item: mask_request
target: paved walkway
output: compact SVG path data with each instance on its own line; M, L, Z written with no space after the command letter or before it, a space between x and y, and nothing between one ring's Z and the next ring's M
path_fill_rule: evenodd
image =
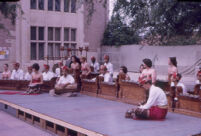
M56 136L53 134L51 134L33 126L12 116L0 110L0 136Z

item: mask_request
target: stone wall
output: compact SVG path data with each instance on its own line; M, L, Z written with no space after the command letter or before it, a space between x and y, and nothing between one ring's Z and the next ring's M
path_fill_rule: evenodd
M197 65L201 65L201 46L199 45L185 46L152 46L132 45L125 45L120 47L106 46L102 46L101 52L102 56L106 54L110 55L111 59L111 60L114 65L115 70L117 71L121 65L123 65L127 66L129 71L134 72L138 72L140 64L142 64L142 60L145 58L149 58L152 60L153 64L156 69L158 74L162 75L166 75L167 74L168 62L168 57L177 57L178 65L179 72L180 72L187 75L193 75L195 74L195 70ZM195 64L194 66L195 62L199 62L196 65ZM101 61L103 60L102 58Z
M4 49L8 50L9 51L8 58L6 59L0 59L0 71L3 71L3 65L6 63L10 64L15 61L16 54L15 49L15 45L16 45L15 41L16 37L15 34L16 36L15 31L16 33L15 29L15 25L13 25L9 19L4 18L4 17L1 13L0 15L0 23L3 24L3 28L0 29L0 46L1 50ZM12 67L11 64L10 67Z

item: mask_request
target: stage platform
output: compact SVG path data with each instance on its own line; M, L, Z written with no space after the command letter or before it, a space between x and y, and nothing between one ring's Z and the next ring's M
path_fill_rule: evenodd
M169 112L165 121L135 120L123 118L127 109L135 107L132 105L103 99L79 94L77 97L66 97L62 96L56 97L52 97L47 94L33 95L4 95L0 94L0 110L5 110L4 107L8 106L6 109L11 111L7 111L15 116L15 113L11 108L19 110L24 111L35 116L39 116L43 118L52 122L55 120L59 125L73 129L86 135L97 136L188 136L196 134L201 133L201 118L198 118Z

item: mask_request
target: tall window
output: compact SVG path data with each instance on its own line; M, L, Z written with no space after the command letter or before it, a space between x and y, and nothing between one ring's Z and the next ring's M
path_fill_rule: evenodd
M76 0L71 0L71 13L76 13Z
M38 33L38 39L40 40L44 40L44 27L38 27L38 31L39 35Z
M30 56L31 60L42 60L44 59L44 55L45 49L44 51L45 47L44 49L45 44L44 33L44 27L40 27L32 26L30 28L30 36L31 34L30 39L31 39L30 48Z
M56 43L55 46L55 57L59 59L58 57L60 57L60 52L61 44L60 43Z
M64 28L64 41L69 41L69 28Z
M64 0L64 12L69 12L70 0Z
M36 0L30 0L30 8L32 9L36 9Z
M55 41L60 41L61 29L59 28L55 28Z
M64 49L66 49L70 48L74 50L72 52L72 55L76 55L76 51L74 49L76 49L77 44L76 43L76 31L78 31L74 28L64 28L64 42L63 40L64 44ZM65 50L64 55L64 56L68 56L69 55L67 51Z
M48 39L49 41L53 41L53 27L48 27Z
M44 10L44 0L38 0L38 9L40 10Z
M76 55L76 50L75 52L76 46L76 44L74 42L72 45L71 43L71 48L73 51L72 50L72 55Z
M48 0L48 11L53 11L53 0Z
M76 29L71 29L71 41L76 41Z
M38 51L38 59L40 60L44 60L44 43L39 43L38 46L39 46L38 49L39 53Z
M54 57L53 53L54 49L53 48L53 43L48 43L48 57L51 57L48 59L53 59L53 55Z
M55 11L60 11L60 4L61 4L60 0L55 0Z
M61 41L61 28L57 27L48 27L48 51L47 55L49 56L49 59L60 59L60 58L61 54L60 56Z
M29 39L33 40L36 40L36 27L31 27L31 38Z
M70 47L69 43L64 43L64 47L65 51L64 52L64 56L69 56L68 52L67 51L68 47L69 49Z
M37 52L36 43L32 42L31 45L31 49L30 47L31 51L30 49L31 55L31 60L36 60L37 57L36 56Z

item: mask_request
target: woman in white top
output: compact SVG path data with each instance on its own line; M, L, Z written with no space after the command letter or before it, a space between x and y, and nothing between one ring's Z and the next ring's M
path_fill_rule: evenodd
M2 74L2 79L6 80L10 79L11 73L11 71L7 68L9 68L8 64L4 64L4 70Z
M139 82L141 82L141 80L147 80L145 81L151 80L153 85L154 83L155 85L156 79L156 73L155 69L152 68L152 61L149 59L145 58L144 60L143 58L144 68L139 78Z
M110 57L108 55L104 55L104 61L105 63L104 64L107 68L108 72L112 75L110 76L113 76L113 65L110 61Z
M171 78L174 73L178 73L177 64L177 62L176 57L169 57L168 64L169 65L168 70L168 82L170 83L171 82Z

